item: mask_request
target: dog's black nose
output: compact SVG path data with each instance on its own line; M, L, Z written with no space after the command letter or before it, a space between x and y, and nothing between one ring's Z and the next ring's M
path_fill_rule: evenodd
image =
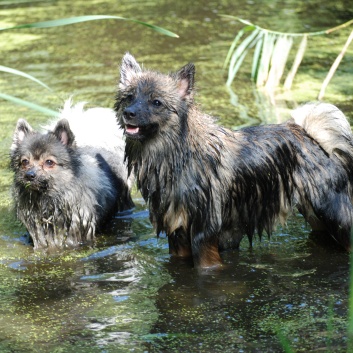
M136 117L136 111L133 106L132 108L131 106L126 108L125 107L124 114L125 119L131 119L135 117Z
M35 179L36 175L35 171L32 169L28 170L25 174L25 178L29 181L33 181Z

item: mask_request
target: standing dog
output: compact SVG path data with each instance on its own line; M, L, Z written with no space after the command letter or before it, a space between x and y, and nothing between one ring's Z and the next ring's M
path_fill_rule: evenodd
M117 124L114 112L109 109L95 108L84 111L82 103L72 107L71 102L67 101L57 121L43 133L35 132L23 118L18 121L11 146L11 166L14 173L13 193L18 217L26 227L34 243L34 248L57 248L74 247L80 244L90 242L94 239L96 231L117 211L123 211L133 206L129 191L126 166L124 162L124 144L122 131Z
M295 205L313 228L328 231L343 248L349 248L350 234L353 219L352 196L353 156L353 138L348 122L338 108L328 104L311 104L295 112L295 119L282 124L252 127L234 131L218 126L211 117L201 112L194 102L194 64L188 64L175 73L167 75L143 69L129 53L122 60L120 81L115 106L117 118L127 137L125 152L129 170L135 173L138 186L149 206L151 220L158 234L163 231L168 235L170 254L182 256L192 256L196 267L204 268L221 264L219 250L238 247L243 236L247 235L251 243L254 234L271 233L277 221L284 222Z

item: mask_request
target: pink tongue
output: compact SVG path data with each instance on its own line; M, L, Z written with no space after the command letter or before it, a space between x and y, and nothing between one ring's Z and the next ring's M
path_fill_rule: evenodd
M130 134L137 134L139 131L139 127L130 126L126 126L126 132Z

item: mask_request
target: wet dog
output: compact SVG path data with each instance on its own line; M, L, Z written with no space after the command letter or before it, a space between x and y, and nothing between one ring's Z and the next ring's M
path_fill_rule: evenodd
M188 64L175 73L165 74L141 68L132 55L126 54L122 61L120 79L115 106L117 118L127 137L125 152L129 170L134 172L138 186L150 209L150 218L158 233L165 232L168 237L170 253L179 256L193 256L194 266L203 268L219 265L221 261L219 250L238 247L242 237L247 236L251 242L255 233L271 232L278 221L283 223L296 206L314 230L325 230L344 248L348 249L353 218L352 197L353 155L353 138L349 124L341 111L331 104L309 104L293 112L294 118L285 123L244 128L238 131L231 131L216 124L213 118L203 113L194 102L194 84L195 68L193 64Z
M69 99L60 113L59 119L45 129L44 133L34 131L25 119L20 119L16 127L11 148L11 166L14 173L13 195L18 218L26 227L33 241L34 248L58 248L73 247L93 241L96 233L115 212L132 208L133 204L130 194L126 166L124 162L124 144L122 131L117 124L114 112L109 109L101 108L83 109L83 102L72 106Z

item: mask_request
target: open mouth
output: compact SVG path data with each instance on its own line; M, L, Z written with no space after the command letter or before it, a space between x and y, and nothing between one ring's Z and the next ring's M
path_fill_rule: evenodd
M128 138L132 139L143 140L150 138L152 138L157 133L158 129L158 124L152 123L151 124L143 125L137 126L139 125L125 124L125 134Z
M138 135L140 131L140 128L138 126L130 125L125 125L125 130L126 134L131 135Z

